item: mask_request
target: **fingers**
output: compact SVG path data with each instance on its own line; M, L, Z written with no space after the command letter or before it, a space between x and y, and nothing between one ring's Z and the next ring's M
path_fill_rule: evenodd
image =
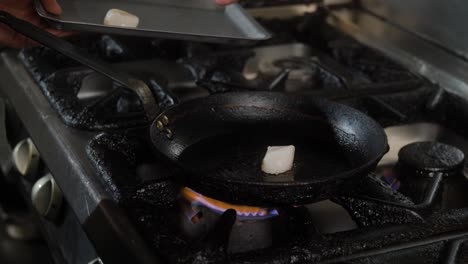
M47 12L57 15L59 15L62 11L62 10L60 6L57 2L57 0L41 0L42 3Z
M0 25L0 43L5 46L12 48L19 49L28 46L30 46L34 43L31 40L13 31L9 28L2 25Z
M215 0L216 3L220 5L226 5L231 4L237 2L237 0Z
M55 29L54 29L49 28L45 30L48 31L50 33L59 37L67 37L72 36L76 34L76 32L64 31L59 30Z

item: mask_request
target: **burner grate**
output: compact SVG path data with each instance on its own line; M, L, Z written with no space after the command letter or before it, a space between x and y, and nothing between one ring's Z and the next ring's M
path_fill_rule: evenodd
M181 206L178 194L182 187L177 187L169 176L171 167L160 158L152 159L150 165L147 156L150 151L139 133L127 133L121 136L104 133L93 140L88 147L88 153L101 177L112 179L113 187L107 190L111 192L120 192L119 202L125 209L141 232L164 257L172 262L181 263L191 263L197 259L223 262L228 258L235 263L251 262L256 263L269 263L273 258L279 263L289 263L293 260L298 263L321 261L325 263L336 261L350 261L350 263L361 263L367 259L383 263L390 258L420 259L418 253L427 251L427 259L436 259L443 258L450 242L464 237L468 232L468 211L460 209L437 211L415 210L369 200L366 196L378 197L386 201L411 205L412 201L373 176L367 177L360 185L369 187L356 190L349 190L331 200L343 206L357 224L358 228L340 232L323 234L318 232L310 218L310 212L304 207L278 208L280 223L286 230L273 235L273 244L267 248L236 253L228 250L232 242L230 233L236 218L234 213L229 210L211 220L204 220L208 212L204 212L196 222L209 224L196 237L186 235L176 219L181 219ZM121 165L111 166L116 162Z

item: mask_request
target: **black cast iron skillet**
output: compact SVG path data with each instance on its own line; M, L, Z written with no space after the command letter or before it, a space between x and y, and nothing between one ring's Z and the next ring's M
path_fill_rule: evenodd
M378 162L388 149L386 136L382 128L373 120L364 114L352 108L323 99L269 92L244 92L219 94L181 104L165 111L156 120L151 128L151 136L154 146L171 160L179 164L183 169L182 178L194 189L206 195L235 203L255 205L284 205L308 203L329 198L338 192L339 188L357 183L361 177L374 170ZM294 166L292 170L279 175L269 175L261 171L261 163L268 146L281 146L293 144L296 148Z
M195 190L211 197L241 204L274 206L309 203L332 197L342 186L358 182L361 177L372 171L388 149L386 136L382 128L373 120L364 114L352 108L328 101L324 99L271 92L240 92L217 94L176 105L169 103L163 105L167 107L155 120L151 128L151 138L156 149L181 168L182 173L177 176ZM28 23L12 17L4 12L0 12L0 21L17 31L109 77L126 88L136 90L142 101L151 101L144 82L132 81L132 77L111 70L109 66L91 59L84 55L72 45L41 30ZM268 175L261 171L261 162L268 146L295 145L296 151L293 169L280 175ZM144 108L154 111L150 103L146 102L149 106Z

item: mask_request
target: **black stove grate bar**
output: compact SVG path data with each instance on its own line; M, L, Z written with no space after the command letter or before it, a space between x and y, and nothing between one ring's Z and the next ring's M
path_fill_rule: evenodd
M152 226L152 232L145 232L146 239L150 241L158 241L159 249L164 259L175 260L181 263L192 263L196 258L222 263L229 258L234 263L243 263L248 260L254 263L268 263L273 257L280 263L288 263L290 259L309 261L352 261L362 258L376 256L380 254L392 254L400 250L427 245L447 240L464 239L468 233L468 228L467 223L468 216L464 210L454 210L446 212L431 211L422 216L414 211L389 204L384 204L347 196L337 197L332 200L341 205L349 212L360 228L356 230L325 235L317 233L309 223L307 211L296 213L286 208L287 214L295 219L288 234L296 234L291 237L285 236L280 247L257 251L253 253L229 254L224 251L223 246L230 231L229 224L231 218L225 215L227 220L218 222L220 229L213 227L203 243L193 243L199 247L191 248L183 258L180 254L172 255L164 255L164 252L173 252L172 248L180 246L181 237L177 238L175 223L168 224L166 219L173 219L177 214L173 213L178 203L171 184L159 185L157 193L165 197L156 197L149 208L131 214L133 220L140 224ZM135 172L140 163L146 163L151 161L138 161L134 153L143 156L150 151L145 144L127 145L128 142L145 142L138 134L126 133L127 140L122 140L114 135L103 134L94 140L99 142L99 148L93 143L88 146L88 153L94 153L90 158L95 160L100 175L113 178L114 190L126 190L121 196L119 203L132 205L125 210L133 211L132 207L143 202L140 198L137 203L130 201L136 198L131 192L141 192L139 176L127 172ZM374 184L374 191L381 194L386 193L387 201L402 201L402 195L383 184ZM111 156L115 162L116 150L123 148L130 152L120 154L124 159L131 158L132 162L117 162L128 165L120 168L104 166ZM147 173L153 177L165 177L162 167L157 167L159 173ZM157 157L152 162L156 164L163 161ZM170 236L171 232L175 232L174 237ZM136 182L129 183L129 179Z
M344 256L323 261L318 263L338 263L350 261L358 259L370 257L403 250L425 246L430 244L434 244L440 242L445 242L450 241L455 244L450 245L450 252L443 263L453 263L452 260L456 259L457 251L457 244L459 247L460 244L468 239L468 230L464 230L466 231L454 232L448 234L440 235L424 239L408 242L381 248L377 249L369 250L359 253L347 256Z

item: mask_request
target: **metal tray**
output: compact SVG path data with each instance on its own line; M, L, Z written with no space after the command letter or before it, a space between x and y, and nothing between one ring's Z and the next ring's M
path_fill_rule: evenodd
M58 0L63 10L60 16L53 15L45 11L40 1L36 0L36 9L39 15L48 21L52 27L63 30L139 36L211 42L246 44L250 42L268 39L271 35L262 27L238 4L234 4L224 7L217 6L213 0L104 0L97 1L89 0ZM113 8L124 10L139 17L140 22L137 28L128 28L103 25L104 18L108 10Z

